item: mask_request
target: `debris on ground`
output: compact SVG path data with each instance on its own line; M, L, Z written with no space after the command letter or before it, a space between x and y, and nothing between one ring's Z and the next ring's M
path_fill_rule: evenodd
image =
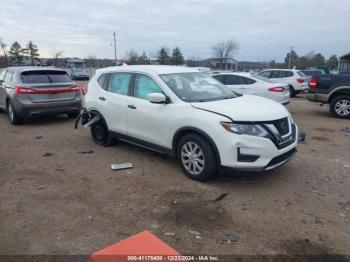
M228 194L229 193L222 193L224 194L220 194L215 200L214 198L214 202L220 201L224 199Z
M239 241L239 236L235 235L225 235L223 239L223 243L224 242L228 244L232 244Z
M48 157L54 155L52 153L48 152L47 152L41 156L46 157Z
M42 139L44 137L42 136L36 136L35 139Z
M126 169L133 168L133 167L132 163L124 163L122 164L112 164L111 166L112 170L121 170Z
M194 235L198 236L201 234L197 231L191 230L188 230L189 233Z
M80 154L91 154L95 152L92 150L88 150L90 151L83 151L77 152Z
M64 169L56 168L55 170L60 172L64 172Z
M175 233L171 232L165 232L164 235L167 236L175 236Z
M42 190L46 189L46 186L41 186L36 188L38 189L36 190Z
M350 136L350 127L346 127L340 130L346 134L344 135Z

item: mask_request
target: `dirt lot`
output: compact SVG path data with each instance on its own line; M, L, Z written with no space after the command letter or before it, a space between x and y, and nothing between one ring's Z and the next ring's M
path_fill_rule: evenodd
M221 177L214 181L203 183L192 181L184 176L174 159L166 158L124 143L105 148L94 144L87 129L73 130L73 121L64 116L38 118L23 126L10 126L5 113L0 115L0 254L88 254L143 230L149 230L183 254L339 254L350 254L350 136L340 130L350 126L350 120L340 120L330 117L328 109L296 97L288 107L307 135L307 143L299 145L299 151L294 160L277 170L264 174L241 174ZM136 168L122 171L111 171L110 163L132 162ZM222 239L229 234L235 242L230 244ZM228 194L221 201L213 201L222 194Z

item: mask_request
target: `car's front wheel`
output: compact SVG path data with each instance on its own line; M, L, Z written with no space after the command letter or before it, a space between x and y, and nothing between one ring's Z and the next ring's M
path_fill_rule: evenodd
M214 152L212 147L207 140L196 134L188 134L180 139L177 150L177 158L180 165L183 171L186 175L192 179L200 181L205 181L210 179L216 176L217 172L218 166Z
M93 139L96 144L106 146L112 145L114 140L110 136L107 128L102 121L98 121L91 126L91 134Z
M350 118L350 96L346 95L343 95L336 97L331 101L330 106L330 110L333 116L337 117L338 118L346 119Z

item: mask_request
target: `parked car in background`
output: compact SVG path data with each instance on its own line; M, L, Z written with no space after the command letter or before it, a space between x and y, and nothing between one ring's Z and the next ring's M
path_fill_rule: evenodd
M261 76L267 78L272 81L280 83L284 83L289 85L290 96L293 97L298 94L302 92L308 88L308 83L309 77L306 76L301 70L293 69L269 69L267 70L263 70L257 74Z
M74 80L89 80L90 76L89 71L87 68L83 67L72 67L71 70L71 78Z
M350 117L350 76L342 75L338 75L329 74L325 75L313 75L309 83L309 89L305 97L310 101L330 104L330 111L332 115L338 118L349 119Z
M66 71L57 69L38 67L9 67L2 71L0 75L0 109L8 112L10 122L13 124L21 124L25 118L42 114L54 114L65 113L71 118L75 118L79 113L81 106L80 91L78 87L70 78Z
M278 167L289 161L296 151L298 128L288 110L282 105L274 101L262 97L246 95L239 96L210 76L187 67L149 65L151 66L124 66L99 69L89 83L85 97L85 103L87 111L83 110L81 115L85 123L94 122L91 126L91 134L94 141L100 145L110 144L115 138L162 153L176 156L183 171L190 178L201 181L212 178L221 170L267 171Z
M301 70L305 75L311 77L309 76L317 75L321 75L326 74L324 71L320 70L311 70L307 69L305 70Z
M288 84L278 83L273 82L265 78L258 75L252 75L248 73L224 73L220 74L211 75L216 79L225 85L233 91L239 94L246 95L255 95L264 97L268 98L285 105L289 103L290 101L289 87Z

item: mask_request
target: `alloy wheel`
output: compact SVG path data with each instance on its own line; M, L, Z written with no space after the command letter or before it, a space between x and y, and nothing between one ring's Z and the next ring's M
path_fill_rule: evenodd
M346 116L350 114L350 101L346 99L344 99L337 101L337 103L335 105L335 112L340 115L342 116Z
M193 175L198 175L204 170L205 164L204 154L202 150L197 143L193 142L187 142L182 146L181 151L181 160L185 169Z

